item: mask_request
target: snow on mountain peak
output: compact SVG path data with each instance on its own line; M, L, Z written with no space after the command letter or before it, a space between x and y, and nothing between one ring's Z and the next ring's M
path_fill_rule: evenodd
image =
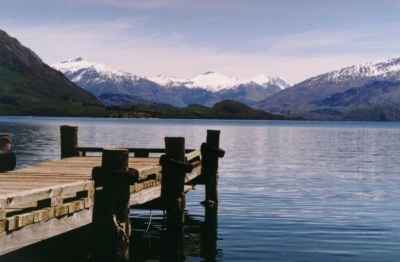
M60 64L67 63L76 62L83 61L83 58L79 57L75 57L77 58L73 58L69 59L59 62Z
M268 77L264 74L260 74L250 79L239 79L229 76L222 75L222 74L210 71L202 74L198 74L193 77L189 79L180 78L174 77L168 77L161 75L153 78L149 78L149 80L155 82L160 85L170 87L175 87L184 85L189 88L200 88L215 92L236 87L242 84L247 84L254 83L266 87L270 85L276 85L282 89L292 86L293 84L280 77Z
M76 82L80 80L87 71L99 74L98 80L102 82L102 79L112 79L116 81L122 81L125 79L130 79L135 80L139 78L139 77L133 75L101 64L89 62L80 57L69 59L51 65L54 69L58 70L67 75L74 75L72 81Z
M250 78L250 81L262 86L275 85L283 89L287 88L293 85L292 83L280 77L268 77L264 74L259 74L252 78Z
M226 76L219 73L209 72L207 72L203 74L199 74L190 79L189 78L189 83L186 85L190 88L197 88L195 87L206 89L210 91L216 92L217 91L235 86L239 84L239 80L236 78L230 76Z
M251 81L260 85L261 85L265 84L270 83L271 79L264 74L259 74L250 79L250 81Z
M314 81L325 79L322 81L336 81L338 82L345 81L352 78L367 77L377 77L386 76L392 74L396 74L400 73L400 57L394 58L365 63L360 65L356 65L345 68L327 73L313 78L313 82Z
M171 76L157 75L159 76L153 78L149 78L147 79L158 84L162 86L170 87L171 86L179 86L183 85L189 81L186 79Z
M240 79L233 77L210 71L196 75L189 79L170 76L158 75L157 77L147 78L149 80L167 88L183 86L190 88L201 88L213 92L217 92L226 89L234 88L240 85L253 83L267 88L271 85L275 85L283 89L293 85L291 83L279 77L268 77L263 74L256 75L255 77L248 79ZM50 65L55 69L60 71L66 75L75 82L82 81L87 73L90 72L90 75L96 77L95 81L100 82L104 81L107 79L119 82L129 79L133 81L136 81L141 78L131 74L120 71L101 64L89 62L80 57L76 57Z

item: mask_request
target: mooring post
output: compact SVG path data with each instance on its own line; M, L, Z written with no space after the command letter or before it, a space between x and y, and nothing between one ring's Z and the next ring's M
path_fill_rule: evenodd
M13 170L15 168L16 164L16 156L14 152L11 148L12 141L11 139L11 135L9 134L0 134L0 172L9 171Z
M102 166L93 168L92 177L95 181L95 187L102 186L102 190L96 190L95 194L93 216L92 226L93 230L93 246L92 250L93 254L92 261L129 261L129 238L130 234L129 203L130 193L129 186L133 179L137 179L137 171L128 168L129 153L129 149L116 149L103 149L102 160Z
M160 161L162 166L162 196L165 202L167 219L167 230L175 227L183 226L184 222L184 211L186 204L186 200L184 192L185 171L177 165L174 165L173 160L176 163L184 163L185 159L185 139L182 137L165 137L165 145L166 151L165 158L161 157Z
M182 137L166 137L165 142L166 154L160 157L160 163L162 166L162 184L161 195L165 205L167 220L167 230L166 234L168 246L166 253L162 255L164 261L183 261L184 223L184 212L186 204L186 200L184 192L185 176L193 170L193 165L190 163L185 163L185 139Z
M214 205L218 203L218 159L224 156L225 151L219 148L220 130L207 130L207 134L206 143L203 143L201 147L202 159L202 176L204 180L205 186L205 194L206 200L201 203L203 204L210 205Z
M64 126L60 126L61 138L61 158L65 158L77 156L79 155L76 150L76 149L78 145L78 127L76 126L72 126L62 125Z

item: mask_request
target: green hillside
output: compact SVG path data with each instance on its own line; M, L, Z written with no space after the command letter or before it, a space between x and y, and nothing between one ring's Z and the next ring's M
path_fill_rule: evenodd
M43 62L34 52L20 44L17 39L11 37L5 32L0 29L0 106L2 107L11 105L16 106L21 106L25 103L30 102L52 102L64 100L72 100L84 103L101 105L101 103L95 96L79 87L70 81L60 72L53 69Z
M190 105L184 108L177 108L165 105L166 106L140 105L124 105L120 107L119 106L122 117L145 117L164 118L187 119L221 119L266 120L286 120L291 118L283 117L284 116L270 114L260 110L255 110L248 106L239 102L231 100L225 100L216 104L211 108L206 107L199 105Z

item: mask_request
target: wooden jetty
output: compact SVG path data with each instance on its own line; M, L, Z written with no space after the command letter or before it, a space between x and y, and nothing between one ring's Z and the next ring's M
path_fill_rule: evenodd
M219 148L219 130L207 130L207 139L200 149L185 149L184 137L165 137L165 148L146 149L142 148L99 148L78 146L78 127L61 126L61 159L55 161L43 163L13 171L0 172L0 255L4 254L86 225L92 224L93 254L93 261L127 261L129 257L129 237L130 233L129 208L145 204L157 199L161 199L162 209L166 210L167 218L167 231L183 230L185 204L186 200L185 195L195 184L206 184L205 204L211 206L218 202L217 187L218 158L223 157L224 151ZM103 156L87 156L91 152L101 152ZM151 157L152 153L164 154L160 157Z

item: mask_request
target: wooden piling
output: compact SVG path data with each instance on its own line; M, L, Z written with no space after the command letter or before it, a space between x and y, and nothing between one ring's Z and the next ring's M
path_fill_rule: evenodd
M184 224L184 211L186 204L186 200L184 192L185 171L178 167L179 163L184 163L185 159L185 139L182 137L166 137L165 139L166 155L159 160L162 166L162 190L161 194L165 204L167 219L167 229L175 228ZM175 169L173 160L175 162Z
M60 126L61 138L61 158L66 158L70 157L77 156L76 149L78 145L78 127L76 126L72 126L62 125L64 126Z
M128 168L129 149L103 149L102 162L102 166L94 168L92 174L95 180L95 184L98 183L102 185L102 190L97 190L95 194L93 217L93 261L129 261L129 240L130 232L129 209L130 187L128 178L131 172Z
M206 143L203 143L201 147L202 157L202 175L204 180L205 186L205 194L206 200L201 204L214 205L218 203L218 159L224 156L225 151L219 148L220 130L207 130L207 134Z

